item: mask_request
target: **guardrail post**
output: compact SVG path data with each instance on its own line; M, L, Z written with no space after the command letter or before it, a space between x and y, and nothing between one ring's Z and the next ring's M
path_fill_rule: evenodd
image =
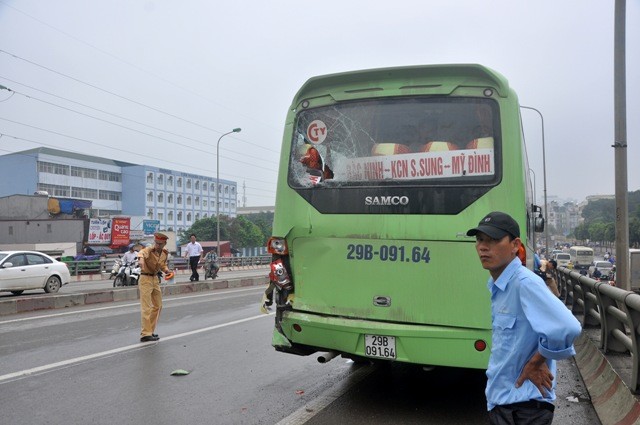
M610 351L623 353L631 350L631 339L626 336L626 328L633 326L630 315L625 312L625 299L627 295L627 291L604 284L599 286L598 291L599 302L601 306L603 332L601 338L602 347L605 353ZM628 345L622 340L628 340Z
M639 340L638 335L640 323L640 295L633 293L629 293L625 298L623 305L623 307L627 315L630 319L631 325L630 331L631 343L632 372L632 390L637 393L640 380Z
M583 327L594 327L596 326L601 327L601 319L600 314L598 311L598 304L596 283L583 276L579 280L583 295L584 312L583 319Z

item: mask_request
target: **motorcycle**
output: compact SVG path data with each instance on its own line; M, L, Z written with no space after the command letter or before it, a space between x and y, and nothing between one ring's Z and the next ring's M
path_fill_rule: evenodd
M215 279L217 276L219 270L219 266L217 265L217 261L206 260L204 265L205 275L205 279L210 278Z
M114 287L127 286L137 286L139 278L141 274L141 268L139 265L138 260L136 260L130 264L121 265L120 269L114 279L113 284Z
M122 266L122 261L120 257L119 257L115 259L114 262L109 279L111 279L118 275Z

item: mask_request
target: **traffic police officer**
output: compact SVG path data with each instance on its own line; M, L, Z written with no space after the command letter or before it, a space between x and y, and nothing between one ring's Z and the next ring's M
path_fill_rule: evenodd
M141 269L141 273L139 284L141 311L141 342L157 341L159 338L155 331L162 304L162 295L159 283L158 272L164 272L166 277L170 272L167 263L169 251L164 248L167 242L168 236L158 232L154 234L154 245L142 249L139 254L139 262Z

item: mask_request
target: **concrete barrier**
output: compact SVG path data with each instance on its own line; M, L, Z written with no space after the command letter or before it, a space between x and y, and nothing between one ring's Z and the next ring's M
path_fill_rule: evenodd
M0 300L0 316L40 310L57 309L108 302L131 301L139 299L138 287L126 287L124 288L113 288L102 290L89 291L85 293L61 294L46 295L33 297L25 296L18 296ZM161 286L163 296L198 292L221 289L266 285L268 284L268 277L252 277L221 280L213 280L165 285Z
M576 351L575 360L591 398L592 403L603 425L623 425L640 424L640 404L606 358L597 347L595 343L583 332L574 344Z

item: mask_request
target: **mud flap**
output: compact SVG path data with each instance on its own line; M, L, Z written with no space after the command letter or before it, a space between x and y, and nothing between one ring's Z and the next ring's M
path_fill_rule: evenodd
M275 347L291 348L292 346L291 342L287 339L287 337L276 328L274 328L272 338L272 346Z

